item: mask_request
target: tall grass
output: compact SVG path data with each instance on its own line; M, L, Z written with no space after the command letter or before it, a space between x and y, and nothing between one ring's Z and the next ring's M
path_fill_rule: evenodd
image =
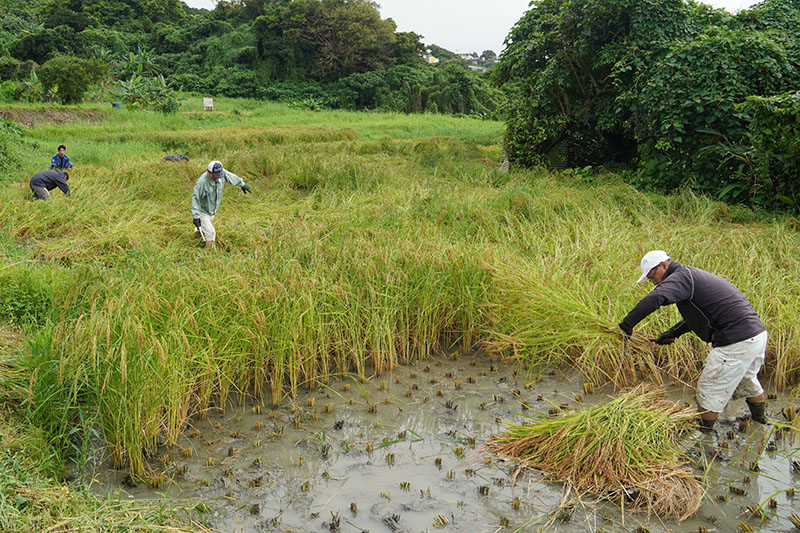
M76 162L70 199L56 191L51 202L32 202L27 187L6 186L0 192L0 264L23 270L14 279L56 279L46 297L52 308L30 340L30 404L33 415L54 435L73 430L76 424L101 428L115 461L140 475L157 443L173 443L189 418L247 394L276 403L343 370L366 377L446 348L482 346L534 371L544 364L573 364L593 381L623 384L669 374L686 381L696 376L705 348L689 338L665 349L634 341L623 360L616 324L645 291L634 287L639 257L650 248L664 248L678 260L723 274L744 290L771 330L768 369L774 386L787 386L798 363L798 326L791 313L798 300L796 231L789 221L759 222L753 215L685 193L671 198L643 196L610 175L590 184L578 176L537 171L499 174L498 124L467 119L291 111L284 107L223 100L214 114L188 113L172 117L122 112L101 123L37 128L30 134L45 146L70 135L70 154ZM230 250L204 251L192 231L189 203L193 184L211 158L221 160L255 189L251 196L229 187L214 225ZM673 310L660 312L640 326L644 333L654 335L678 319ZM190 162L172 165L158 161L167 152L188 153Z
M145 500L133 501L117 497L100 500L86 487L64 482L64 465L52 433L26 419L21 412L13 407L25 402L31 376L25 372L20 360L24 337L23 331L3 326L0 330L0 530L7 532L51 531L55 532L140 530L207 531L206 527L193 519L193 504L174 504L167 508L164 503ZM77 431L67 437L73 440L80 437Z

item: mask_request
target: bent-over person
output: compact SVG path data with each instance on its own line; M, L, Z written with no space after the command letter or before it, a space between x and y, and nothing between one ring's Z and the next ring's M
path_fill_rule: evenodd
M45 200L49 200L51 197L48 191L58 188L62 190L66 196L70 196L70 189L68 183L69 175L61 170L46 170L38 173L33 176L30 181L30 187L36 199Z
M766 424L764 389L756 376L764 363L768 336L766 328L750 303L739 289L723 278L695 267L683 265L671 259L665 251L655 250L647 253L641 260L640 267L642 274L637 283L650 280L656 287L632 309L619 325L628 338L639 322L663 305L675 304L683 319L652 341L660 345L668 345L682 335L691 331L704 341L712 344L697 385L696 398L701 418L701 429L709 433L730 399L745 397L753 421Z

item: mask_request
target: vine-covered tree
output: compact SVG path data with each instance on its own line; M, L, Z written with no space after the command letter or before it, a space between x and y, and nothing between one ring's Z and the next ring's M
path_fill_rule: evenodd
M663 55L675 39L688 39L687 7L683 0L643 1L636 0L541 0L535 4L510 31L497 73L500 83L511 83L515 91L509 123L508 145L511 159L524 164L538 164L555 146L565 143L568 147L570 162L582 166L610 159L625 160L635 153L632 132L626 125L631 111L619 100L632 88L635 77Z
M538 0L512 29L496 75L513 93L506 138L512 160L524 166L550 162L550 156L567 157L567 164L577 166L622 162L637 172L627 174L636 185L667 191L688 185L723 199L773 207L786 204L786 198L794 198L794 190L770 181L764 172L758 173L759 146L767 146L751 127L753 105L743 105L749 98L777 96L800 87L800 48L796 29L800 23L800 3L796 0L767 0L735 16L694 2L678 0L643 1L629 0Z

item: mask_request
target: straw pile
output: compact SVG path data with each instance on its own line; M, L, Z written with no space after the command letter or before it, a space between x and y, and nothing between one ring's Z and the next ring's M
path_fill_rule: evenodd
M690 427L697 412L666 400L660 390L646 385L639 385L606 404L598 405L554 419L539 420L531 424L519 425L507 424L507 432L494 437L487 446L490 451L500 456L517 460L525 466L541 470L556 480L564 482L581 492L590 492L602 498L620 502L633 511L643 511L682 521L694 514L700 506L704 492L701 481L692 474L678 446L679 435Z

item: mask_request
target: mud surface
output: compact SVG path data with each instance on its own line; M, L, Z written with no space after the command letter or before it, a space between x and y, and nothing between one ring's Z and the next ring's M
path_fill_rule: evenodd
M687 438L686 445L697 474L707 476L709 492L697 516L681 524L619 511L619 507L584 496L564 507L564 485L547 481L536 471L517 472L516 465L482 454L481 445L503 428L501 420L521 422L525 414L546 413L557 406L573 407L607 401L613 391L605 388L586 396L579 378L555 375L531 384L502 363L493 363L478 355L466 355L454 360L444 358L397 369L363 383L349 377L306 393L276 409L251 402L236 402L224 412L213 411L203 420L194 420L177 446L161 449L151 462L153 487L141 482L132 484L126 472L100 466L92 475L97 493L118 493L125 497L202 501L212 509L204 518L208 525L221 531L334 531L407 532L446 531L476 532L515 531L623 532L640 531L793 531L789 516L800 513L800 494L796 498L789 494L800 482L798 449L791 432L753 423L746 427L736 420L746 409L742 400L731 404L714 436ZM692 402L692 391L678 386L667 386L670 397ZM780 409L789 403L773 399L769 408L772 419L783 420ZM763 518L751 510L763 503Z
M104 120L108 113L98 109L40 108L42 109L18 108L0 108L0 117L9 121L14 122L24 127L31 128L43 123L58 124L80 121L98 122Z

